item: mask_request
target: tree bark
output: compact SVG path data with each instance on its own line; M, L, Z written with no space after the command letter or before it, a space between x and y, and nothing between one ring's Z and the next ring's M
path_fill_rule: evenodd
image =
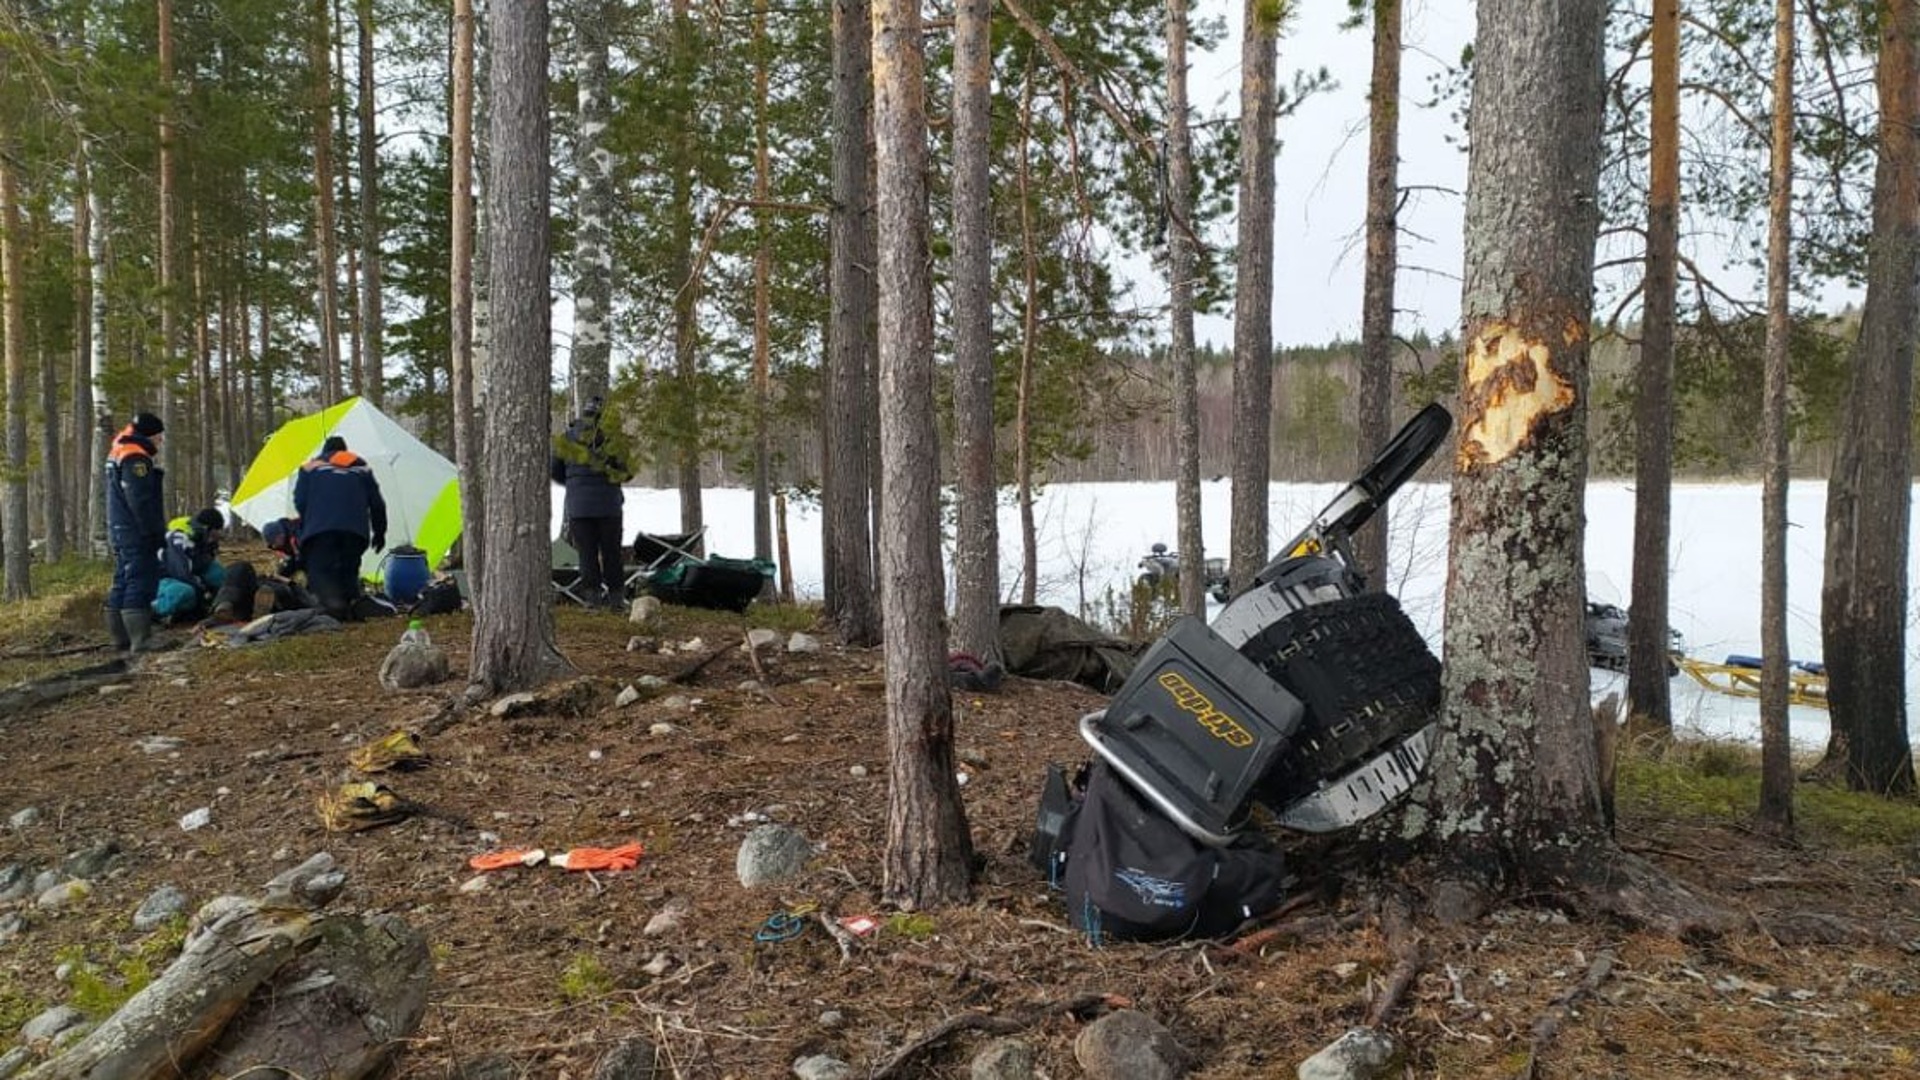
M1392 435L1392 397L1398 226L1398 124L1401 116L1402 0L1373 0L1373 48L1369 119L1369 145L1359 404L1359 439L1356 474L1374 460ZM1353 552L1372 589L1388 589L1389 507L1383 505L1354 537Z
M1168 0L1166 23L1168 59L1168 118L1165 144L1168 275L1170 306L1170 344L1168 360L1171 373L1175 447L1176 543L1181 555L1179 589L1182 612L1195 617L1204 616L1206 603L1205 548L1201 514L1199 407L1194 335L1194 281L1197 238L1192 225L1193 160L1190 128L1187 54L1189 15L1187 0Z
M194 384L191 390L195 414L193 446L196 458L187 506L190 510L211 505L216 488L214 470L216 416L214 408L215 389L212 361L212 342L206 268L208 255L198 207L190 213L190 244L195 336L193 362Z
M755 559L773 559L772 472L771 290L773 242L766 205L772 199L771 162L769 147L769 108L770 88L767 31L767 0L755 0L754 23L755 166L754 183L756 237L753 286L753 422L754 440L753 527Z
M94 192L92 188L88 149L84 140L75 155L75 171L72 251L73 265L74 325L69 442L66 452L74 500L70 517L74 549L84 557L93 556L92 535L96 492L93 448L94 410L94 275L99 271L92 264Z
M376 407L384 406L384 313L382 296L384 231L381 216L379 150L376 103L373 0L356 0L358 61L357 65L361 235L361 328L364 383L364 393Z
M571 670L555 644L550 584L551 548L549 533L551 491L545 453L527 453L526 446L546 447L550 430L551 260L549 232L548 9L545 0L518 0L490 5L490 143L495 153L489 186L489 296L497 317L489 367L490 401L485 413L484 464L490 506L485 527L489 563L475 603L471 681L480 695L531 688Z
M954 455L958 508L954 548L955 587L953 645L989 663L1001 660L999 624L999 545L995 448L991 192L991 0L956 0L953 69L953 245L952 278Z
M474 55L475 18L472 0L453 0L451 71L450 140L451 176L450 247L450 373L456 465L460 476L462 507L462 562L472 595L477 596L484 578L485 483L481 470L480 430L475 406L474 281Z
M1672 434L1679 170L1679 0L1654 0L1651 36L1652 69L1649 206L1644 280L1642 333L1634 409L1636 459L1632 578L1627 650L1629 717L1636 728L1669 734L1672 726L1669 666L1669 545L1671 529Z
M1791 236L1795 28L1794 0L1776 0L1767 250L1767 316L1763 416L1764 473L1762 499L1762 619L1761 732L1762 770L1758 817L1763 826L1778 835L1791 835L1794 826L1792 765L1788 706L1787 561L1788 495L1790 472L1788 418L1791 327Z
M40 478L42 499L42 527L45 540L44 560L56 564L65 557L67 543L66 506L69 495L65 478L59 390L59 364L42 336L37 358L39 365L40 450L43 474ZM35 230L36 244L51 248L55 234L50 221L47 228Z
M1274 144L1276 121L1275 77L1280 7L1269 0L1245 0L1243 21L1238 218L1238 258L1234 316L1234 385L1230 567L1232 590L1238 594L1269 559L1269 488L1271 473Z
M173 0L157 0L157 56L160 100L158 123L158 193L157 266L158 270L159 342L155 366L159 413L168 429L174 426L171 387L172 360L176 346L175 248L176 219L175 215L176 151L174 144Z
M872 411L871 360L874 351L875 263L869 136L872 56L870 0L833 0L834 79L830 299L833 317L828 352L828 422L825 471L829 482L823 494L826 608L843 643L868 647L880 641L880 609L876 602L870 509L874 474L868 448L868 419Z
M1017 189L1021 234L1022 308L1020 359L1017 379L1014 432L1015 442L1015 471L1022 557L1021 603L1030 606L1036 603L1038 580L1037 526L1035 508L1033 445L1033 398L1039 318L1037 259L1031 174L1034 80L1030 65L1023 81L1017 166Z
M1916 32L1920 30L1920 4L1914 0L1880 0L1881 49L1876 72L1881 121L1866 288L1835 469L1828 488L1826 573L1823 588L1822 623L1832 729L1826 765L1843 769L1850 788L1889 795L1914 793L1916 784L1906 720L1905 651L1911 460L1912 367L1920 316L1920 96L1920 63L1916 59Z
M4 546L4 594L7 600L20 600L31 596L28 475L29 461L27 420L25 286L22 246L24 239L15 149L10 133L0 126L0 287L4 288L4 345L6 440L7 457L0 511L0 541Z
M918 0L882 0L873 23L873 55L879 247L878 277L881 479L880 544L882 605L887 646L886 680L890 773L883 895L886 902L911 910L968 900L973 849L954 771L953 718L948 679L939 521L938 430L933 402L932 315L929 259L924 41Z
M314 0L310 7L309 50L314 187L315 194L314 247L316 270L316 300L319 344L318 357L322 403L329 406L342 399L338 328L336 265L334 170L332 156L333 126L332 112L333 84L330 55L331 26L327 0Z
M696 532L703 523L701 464L702 437L698 307L701 289L694 262L696 237L694 196L696 164L694 160L693 120L690 115L673 136L671 216L676 271L673 278L679 283L673 303L674 370L672 424L677 436L673 450L679 490L682 532ZM693 71L694 29L688 0L672 0L672 22L677 71Z
M573 333L570 378L572 414L578 416L592 398L605 396L611 384L610 319L612 298L611 218L613 211L612 153L604 143L610 115L607 4L602 0L583 0L572 5L577 89L573 156L576 170Z

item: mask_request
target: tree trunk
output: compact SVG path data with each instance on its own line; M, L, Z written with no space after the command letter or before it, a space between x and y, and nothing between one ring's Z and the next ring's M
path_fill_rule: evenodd
M1827 763L1843 767L1850 788L1884 794L1913 794L1915 778L1906 720L1905 647L1911 465L1912 366L1920 317L1920 96L1920 67L1915 54L1920 7L1916 0L1885 0L1879 5L1881 44L1877 75L1881 122L1873 201L1873 226L1859 336L1853 348L1848 402L1834 474L1829 483L1826 568L1822 610L1824 657L1828 665L1831 735Z
M703 434L699 352L700 327L698 321L700 285L694 266L696 236L694 124L690 115L673 137L671 216L677 287L673 305L674 321L673 338L675 359L671 426L677 435L673 449L679 489L681 513L680 527L683 532L696 532L703 523L701 460ZM689 0L673 0L672 13L677 71L692 72L693 29Z
M67 538L66 506L68 495L65 479L59 393L59 365L42 337L38 352L40 392L39 407L41 420L42 502L42 526L45 540L44 561L56 564L65 557ZM36 246L52 247L53 229L49 227L35 229Z
M1187 43L1189 18L1187 0L1168 0L1166 24L1168 59L1168 118L1165 146L1170 335L1169 363L1173 383L1172 412L1174 416L1177 546L1182 555L1179 587L1182 612L1197 617L1204 616L1206 602L1205 551L1201 512L1199 405L1194 349L1194 276L1196 236L1192 224L1193 167L1189 110Z
M1398 127L1401 101L1402 19L1401 0L1373 0L1373 44L1369 126L1369 149L1358 415L1359 439L1356 473L1374 460L1392 435L1392 397L1398 226ZM1382 506L1354 537L1353 554L1374 590L1389 588L1389 507Z
M1634 409L1636 456L1632 579L1627 651L1629 717L1636 728L1666 734L1672 727L1669 666L1669 543L1671 528L1672 433L1679 164L1679 0L1654 0L1651 36L1652 67L1649 206L1643 294L1644 310Z
M330 55L330 19L327 0L313 0L310 9L308 61L310 66L314 189L315 193L314 248L316 271L316 300L319 346L317 358L323 404L330 406L342 398L337 316L334 175L332 156L333 128L332 108L333 88Z
M481 468L480 428L475 407L476 364L474 298L474 54L475 18L472 0L453 0L451 69L450 142L451 197L450 224L450 373L456 465L460 476L462 507L462 561L471 594L477 596L483 581L485 542L485 483Z
M880 542L882 605L887 646L886 680L890 773L883 898L908 911L968 900L973 849L955 775L952 705L949 691L940 542L938 427L933 403L932 320L929 258L924 44L918 0L884 0L876 13L873 37L879 252L878 334L882 487Z
M1023 298L1020 358L1017 383L1015 425L1017 498L1021 530L1022 568L1022 604L1031 606L1036 603L1038 579L1037 528L1035 513L1032 403L1038 330L1038 302L1037 259L1031 187L1031 154L1034 86L1032 68L1028 68L1024 82L1020 116L1020 140L1018 145L1017 180L1020 212Z
M830 296L832 323L828 354L828 421L825 472L830 481L823 495L826 608L843 643L868 647L880 641L880 613L875 594L870 505L873 472L868 447L867 417L871 414L871 358L874 350L875 266L869 136L872 57L870 0L833 0L833 133Z
M577 84L574 153L576 171L573 334L570 377L571 415L581 415L590 399L607 395L611 380L610 320L612 296L611 220L614 208L611 152L604 143L609 120L607 3L603 0L582 0L572 5Z
M357 0L358 102L361 263L361 333L365 395L377 407L384 406L384 313L382 296L384 231L381 216L379 149L376 104L373 0Z
M771 285L773 241L767 205L772 198L771 161L769 146L769 65L767 35L767 0L755 0L753 29L755 45L755 156L754 183L756 238L753 272L753 436L754 440L753 527L755 559L773 559L771 404Z
M490 356L484 444L489 507L485 528L489 562L475 602L471 682L482 695L535 687L570 670L555 643L551 595L550 486L545 453L526 453L526 446L546 447L550 430L551 256L549 241L548 7L544 0L518 0L490 5L489 89L494 160L488 187L490 302L497 317Z
M1230 570L1233 592L1244 590L1269 559L1269 486L1271 473L1274 144L1276 120L1275 73L1280 6L1268 0L1245 0L1243 22L1237 275L1234 314L1234 382Z
M1788 706L1787 561L1787 517L1790 459L1788 422L1791 319L1790 301L1793 156L1794 0L1776 0L1767 257L1767 318L1762 439L1766 461L1762 497L1762 622L1761 730L1762 770L1758 820L1777 836L1793 832L1793 777Z
M4 344L6 443L6 467L0 511L0 544L4 544L4 596L11 601L30 597L29 450L27 423L25 285L22 246L24 239L15 151L10 132L0 127L0 288L4 288Z
M1611 845L1602 814L1584 646L1584 517L1586 398L1603 93L1604 5L1600 0L1539 4L1526 0L1481 0L1474 63L1465 234L1460 420L1452 498L1445 636L1444 704L1423 829L1442 863L1434 900L1442 916L1458 919L1478 914L1490 894L1521 888L1580 893L1592 907L1677 932L1724 917Z
M995 451L991 191L991 0L956 0L953 69L953 173L952 278L954 455L958 507L954 549L955 596L952 640L955 647L990 663L1001 660L999 621L999 542Z
M195 337L193 402L196 415L193 441L197 459L192 482L193 492L186 505L190 511L211 505L216 488L214 472L215 439L214 385L212 366L212 341L209 322L210 308L206 283L206 243L197 207L190 215L191 249Z
M94 198L87 149L83 141L75 156L75 171L72 252L73 265L74 333L71 379L70 439L66 451L73 498L71 520L74 549L84 557L93 556L92 536L95 492L93 447L94 409L94 365L93 283L97 269L91 265L94 218Z
M157 0L157 56L160 100L158 123L158 193L157 266L158 270L159 342L156 363L159 414L168 428L173 426L171 383L172 362L177 343L175 281L175 228L176 149L174 145L173 20L173 0ZM136 402L134 408L147 407Z

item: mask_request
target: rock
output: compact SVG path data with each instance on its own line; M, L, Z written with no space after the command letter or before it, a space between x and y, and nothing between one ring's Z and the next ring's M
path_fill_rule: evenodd
M390 691L414 689L443 682L450 677L450 665L445 651L434 645L414 642L401 642L389 650L381 664L378 675L381 686Z
M27 930L29 925L24 915L17 913L9 913L0 917L0 944L4 944L23 933Z
M802 833L788 826L777 824L765 824L752 829L743 842L736 858L736 869L741 885L751 888L782 881L801 872L813 853L812 845Z
M32 869L24 863L12 863L0 867L0 902L10 901L29 894L32 890Z
M655 736L664 736L673 734L677 729L674 725L664 722L656 722L649 727L649 734Z
M653 596L641 596L635 598L630 605L629 619L632 624L646 625L656 619L662 611L662 600Z
M189 812L181 817L178 823L182 831L195 831L208 825L211 819L211 813L210 808L202 807Z
M818 1019L820 1026L827 1029L836 1029L844 1025L845 1017L839 1010L829 1009L821 1013Z
M477 894L488 890L491 886L491 880L485 873L470 878L457 888L460 893L470 895Z
M669 953L663 951L655 954L641 969L642 973L652 978L657 979L668 973L672 967L672 959Z
M756 680L752 679L745 679L736 684L735 689L742 692L751 693L760 692L763 688L761 684Z
M1192 1055L1178 1043L1170 1031L1153 1018L1134 1010L1120 1010L1101 1017L1083 1029L1074 1044L1075 1057L1090 1080L1180 1080L1195 1064Z
M489 714L496 718L505 718L536 704L537 698L533 692L518 692L501 697L489 707Z
M17 1046L0 1056L0 1080L7 1080L21 1072L32 1059L33 1053L24 1046Z
M114 840L104 840L88 848L69 854L63 862L63 868L68 876L89 880L101 877L122 852L120 846Z
M95 1022L90 1020L63 1029L49 1041L49 1053L57 1054L88 1035L99 1025Z
M1397 1049L1392 1039L1384 1033L1368 1028L1355 1028L1347 1032L1299 1065L1295 1073L1300 1080L1376 1080L1387 1075L1397 1054Z
M19 1036L21 1044L30 1046L36 1043L52 1040L62 1032L85 1023L87 1016L74 1007L59 1005L48 1009L31 1019L20 1029Z
M647 1039L638 1035L622 1039L599 1058L594 1067L592 1080L652 1080L658 1073L656 1068L657 1048Z
M36 875L29 891L36 895L47 891L69 879L69 875L55 869L48 869Z
M855 778L866 778L870 772L866 766L857 764L849 767L849 775Z
M629 685L621 690L615 699L615 707L624 708L633 704L641 699L641 693L635 686Z
M969 1074L971 1080L1032 1080L1035 1076L1036 1055L1032 1046L1023 1040L1015 1038L995 1040L985 1047L971 1062Z
M1772 916L1763 920L1768 933L1784 946L1791 947L1824 946L1855 944L1870 940L1870 936L1862 926L1843 917L1827 913L1808 911L1798 911Z
M819 652L821 648L819 641L814 637L803 632L796 631L789 637L786 648L788 652L798 654Z
M9 826L16 831L23 831L39 823L42 817L41 813L37 808L29 806L18 811L9 818Z
M170 885L164 885L157 889L142 902L133 916L132 923L135 929L142 932L151 930L186 912L188 907L187 898L180 890Z
M74 879L59 883L38 895L35 902L38 907L52 909L66 906L81 901L93 893L93 886L85 880Z
M795 1060L793 1067L794 1076L800 1080L849 1080L854 1075L851 1067L844 1062L827 1055L813 1055Z
M670 685L668 680L661 676L648 674L642 676L635 681L637 686L646 689L656 689Z
M755 650L778 643L779 635L777 631L767 628L754 628L749 630L746 636L748 646Z
M679 711L688 709L692 707L693 701L688 696L675 694L663 699L660 703L661 708L671 710Z
M529 1073L512 1058L503 1054L493 1054L482 1057L455 1063L449 1066L443 1075L445 1080L520 1080Z
M137 748L150 755L175 752L186 745L184 740L173 736L153 735L134 743Z
M254 1071L299 1076L361 1077L377 1074L417 1029L425 1009L432 965L427 940L397 915L379 914L321 919L318 944L281 967L230 1022L204 1057L210 1074L233 1076Z
M691 907L685 899L676 897L668 902L663 908L649 919L643 930L643 936L658 936L676 931L681 927Z

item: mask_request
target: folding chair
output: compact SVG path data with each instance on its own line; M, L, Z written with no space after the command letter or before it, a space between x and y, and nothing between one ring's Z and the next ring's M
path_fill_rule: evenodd
M555 538L552 543L551 585L556 595L556 600L564 598L584 607L592 606L579 588L581 581L580 558L578 552L569 541L563 538Z
M643 531L637 534L631 549L633 561L624 580L625 592L630 596L634 595L657 573L684 561L703 562L704 540L706 529L704 525L692 532L680 534L654 534Z

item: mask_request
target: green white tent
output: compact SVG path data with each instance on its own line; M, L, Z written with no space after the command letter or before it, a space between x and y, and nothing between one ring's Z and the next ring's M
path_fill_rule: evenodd
M293 516L293 486L301 464L316 455L327 436L338 435L371 466L388 508L389 525L386 537L388 549L409 543L425 551L429 566L436 566L461 532L461 506L456 466L363 399L354 396L322 411L292 419L275 431L253 461L230 503L235 516L258 529L274 519ZM362 577L378 581L383 555L369 551L361 563Z

